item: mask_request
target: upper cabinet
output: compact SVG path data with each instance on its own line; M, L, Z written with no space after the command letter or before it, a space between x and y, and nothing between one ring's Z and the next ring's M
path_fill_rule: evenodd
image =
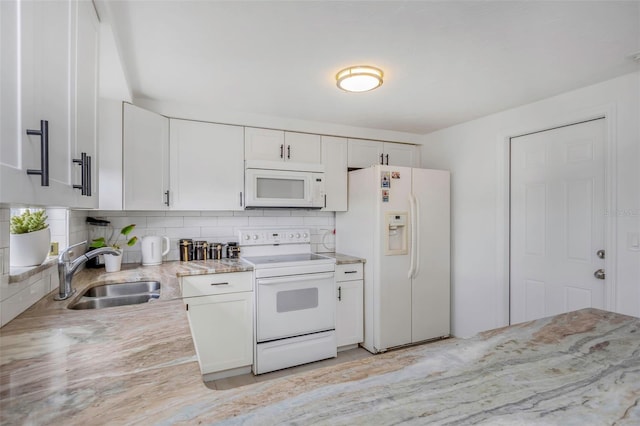
M159 114L154 113L125 102L123 114L123 185L124 189L123 204L124 210L165 210L169 208L171 197L169 186L169 119Z
M379 164L410 167L418 167L418 160L416 146L407 144L395 143L356 139L348 139L348 168L364 168Z
M326 204L324 210L329 211L346 211L348 198L347 193L348 163L348 146L347 139L338 137L322 136L322 160L325 171L325 182Z
M319 135L291 132L287 132L279 130L245 127L244 139L245 141L244 150L245 160L276 161L288 161L302 163L321 164L321 139Z
M95 130L98 38L97 18L91 2L71 1L39 2L0 2L0 41L1 45L0 72L2 103L0 146L0 202L69 207L93 206L98 193L87 190L91 176L85 162L79 167L80 157L75 155L83 152L95 160L96 134ZM91 202L81 197L96 196Z
M170 208L178 210L243 210L244 171L243 127L175 119L170 119L170 189L172 194Z

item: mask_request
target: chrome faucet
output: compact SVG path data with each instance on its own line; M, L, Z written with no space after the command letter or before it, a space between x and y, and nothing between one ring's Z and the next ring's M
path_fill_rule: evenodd
M88 241L83 241L83 242L75 244L65 249L58 257L59 293L58 295L54 296L54 300L63 300L67 299L75 293L75 289L72 288L72 278L78 267L90 259L102 254L119 254L118 251L110 247L103 247L88 252L71 261L70 257L73 253L72 249L81 245L85 245Z

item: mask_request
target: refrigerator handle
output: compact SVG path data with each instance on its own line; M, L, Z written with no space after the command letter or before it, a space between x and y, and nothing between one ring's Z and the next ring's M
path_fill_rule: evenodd
M408 277L409 279L413 278L415 270L415 250L416 232L415 223L416 211L415 200L412 193L409 194L410 214L410 224L411 228L410 239L410 265L408 273Z
M413 277L416 277L418 275L420 268L420 243L419 239L420 231L419 223L420 211L420 204L418 198L416 198L414 194L410 194L413 199L414 206L413 225L412 223L413 232L413 248L414 268Z

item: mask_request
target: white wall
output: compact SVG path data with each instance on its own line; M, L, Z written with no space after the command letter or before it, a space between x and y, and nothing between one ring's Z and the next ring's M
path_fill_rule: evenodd
M640 84L640 71L598 84L448 128L424 136L422 151L422 167L449 169L452 173L452 333L457 336L469 336L481 331L508 324L507 227L508 137L595 117L603 114L607 116L612 157L607 159L607 166L616 173L608 183L609 193L607 222L611 229L607 265L607 309L640 317L640 252L628 249L628 234L640 232Z

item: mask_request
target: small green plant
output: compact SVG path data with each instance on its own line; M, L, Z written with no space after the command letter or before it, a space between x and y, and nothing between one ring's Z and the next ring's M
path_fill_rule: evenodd
M125 242L127 246L131 246L135 245L138 239L137 236L133 236L127 240L129 234L130 234L136 225L135 224L131 224L122 228L120 232L113 241L107 242L105 238L101 237L93 240L90 245L91 248L97 248L110 246L111 247L118 250L120 249L119 241L121 236L125 237Z
M45 210L39 210L32 212L27 208L21 215L12 216L10 222L10 234L21 234L34 232L45 229L49 226L46 223L47 218Z

